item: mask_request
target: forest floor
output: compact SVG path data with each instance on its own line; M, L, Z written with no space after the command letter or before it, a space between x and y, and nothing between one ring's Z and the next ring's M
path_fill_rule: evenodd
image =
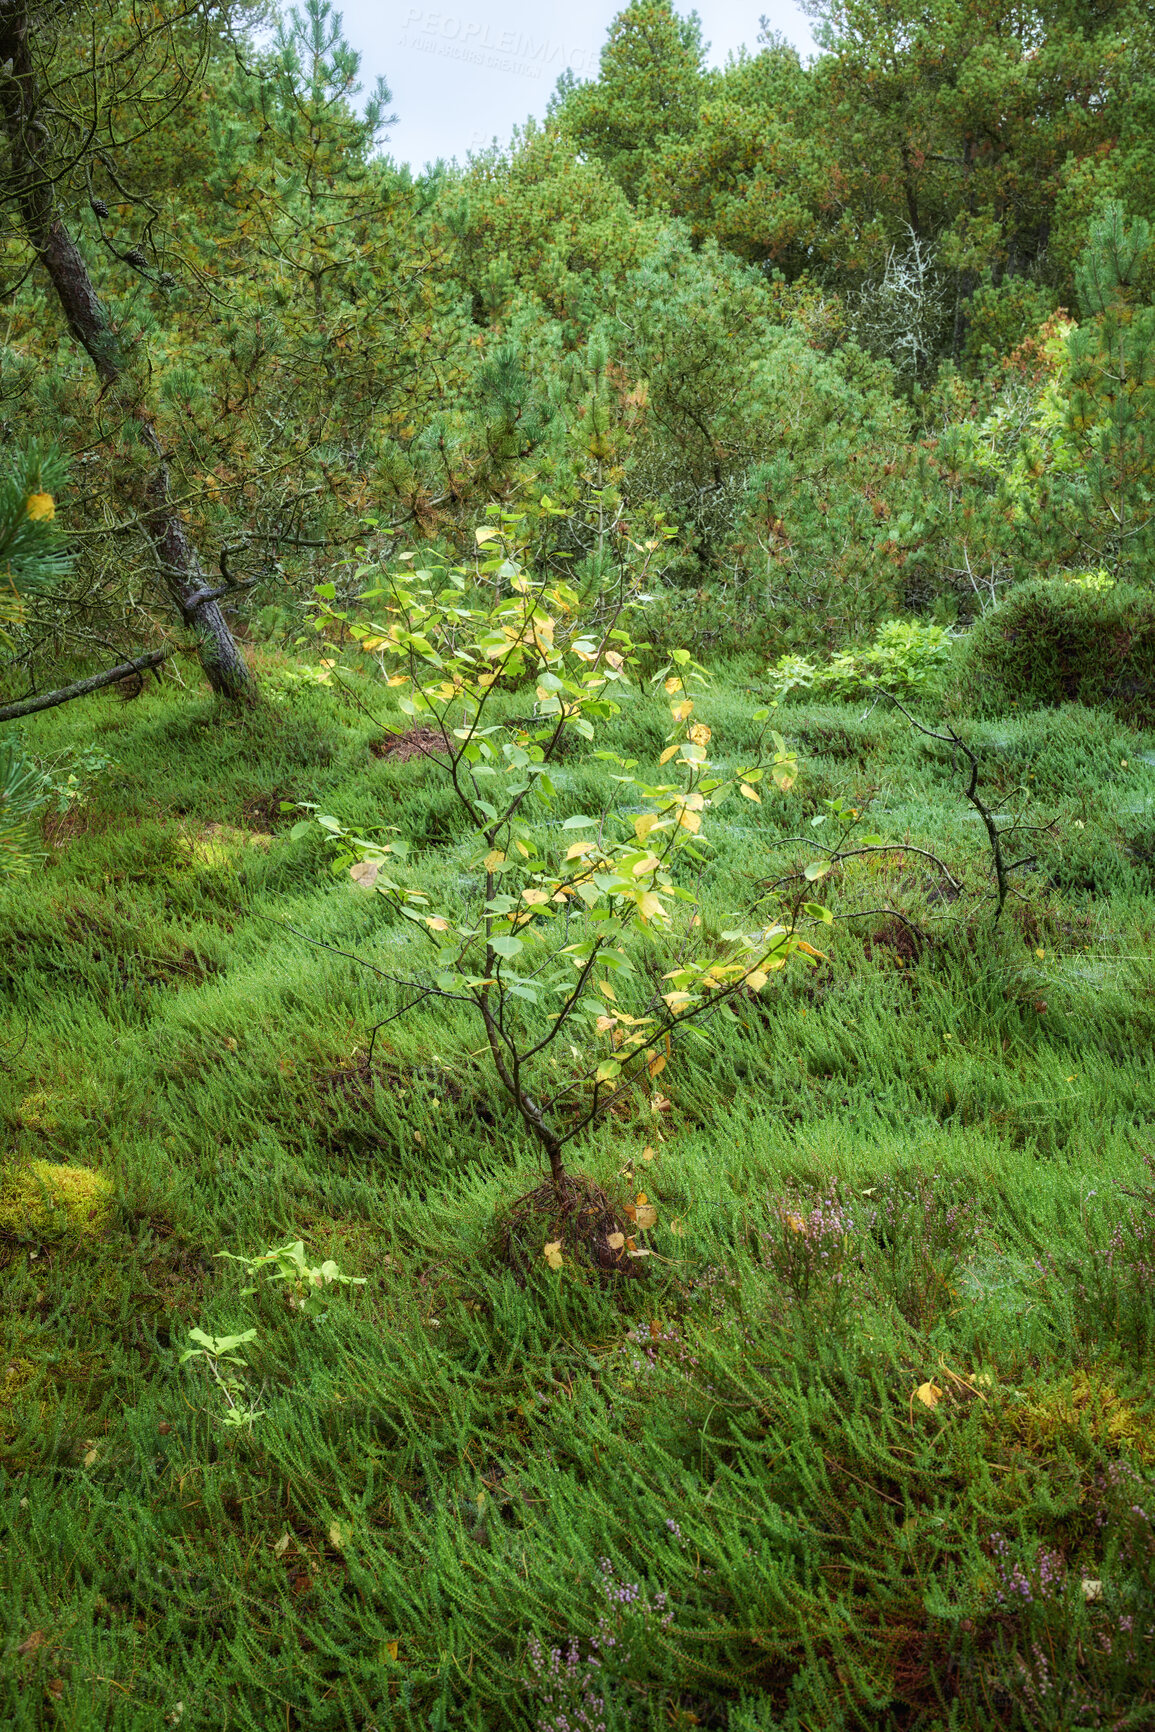
M240 718L172 685L87 702L29 724L25 739L61 789L45 870L2 890L0 952L6 1015L0 1083L10 1185L30 1160L92 1168L111 1183L109 1216L4 1204L0 1456L4 1624L0 1719L14 1729L644 1728L1142 1726L1155 1714L1154 1178L1146 1166L1155 1106L1155 740L1078 707L963 725L996 803L1049 824L998 925L912 852L850 862L823 886L834 912L902 908L837 922L821 965L787 972L709 1045L677 1047L654 1099L640 1098L588 1140L581 1163L614 1196L642 1190L658 1210L645 1279L608 1281L538 1262L522 1284L498 1255L494 1215L540 1177L466 1024L422 1008L368 1037L400 1000L373 975L298 934L402 967L405 941L381 901L334 874L320 839L288 836L306 801L357 824L393 824L444 886L466 874L469 846L423 762L381 750L382 730L355 705L265 653L266 705ZM720 924L804 854L791 843L836 795L871 810L871 826L979 881L986 856L959 765L880 707L796 705L780 713L802 773L790 796L721 813L699 895ZM356 1278L315 1318L226 1259L296 1240ZM194 1327L218 1337L253 1330L238 1377L260 1417L237 1427L204 1359L179 1360ZM722 753L740 753L758 701L734 669L701 707ZM663 719L643 702L615 724L614 749L655 755ZM604 766L576 763L558 776L564 809L606 787Z

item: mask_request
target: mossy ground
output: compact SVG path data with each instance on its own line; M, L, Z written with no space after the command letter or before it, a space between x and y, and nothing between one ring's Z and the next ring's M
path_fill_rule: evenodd
M187 692L151 688L130 706L98 698L27 729L34 751L98 741L118 763L56 835L48 869L3 891L0 951L6 1022L0 1095L11 1162L75 1163L112 1183L110 1221L85 1239L6 1237L0 1446L5 1648L0 1717L17 1728L499 1728L547 1725L729 1729L1143 1726L1155 1712L1155 1477L1151 1439L1155 1200L1146 1165L1154 1103L1155 741L1078 706L967 725L998 799L1054 821L997 932L984 911L966 920L914 855L857 865L827 882L834 910L900 906L932 934L923 944L885 914L838 923L826 966L784 977L710 1048L679 1047L661 1082L670 1107L610 1120L584 1149L581 1164L613 1198L640 1184L659 1209L648 1279L607 1284L570 1267L518 1279L495 1254L494 1217L541 1176L485 1071L474 1030L441 1013L392 1022L367 1069L368 1028L398 1004L374 978L285 930L402 961L405 937L307 841L291 842L282 804L311 800L353 822L397 824L448 895L466 871L467 843L427 768L370 750L380 731L338 694L303 687L238 718ZM775 840L803 833L827 796L873 801L873 826L979 874L982 843L949 756L877 709L793 705L781 717L804 768L790 800L727 813L701 887L707 920L722 922L784 868ZM339 1291L321 1320L304 1318L268 1287L250 1297L221 1251L250 1254L294 1238L368 1284ZM255 1327L246 1374L264 1412L252 1430L230 1430L201 1363L177 1364L191 1326L219 1335ZM723 755L742 753L758 695L735 669L701 707ZM615 725L613 745L641 757L661 741L661 712L644 705ZM605 789L603 767L574 760L559 777L566 814Z

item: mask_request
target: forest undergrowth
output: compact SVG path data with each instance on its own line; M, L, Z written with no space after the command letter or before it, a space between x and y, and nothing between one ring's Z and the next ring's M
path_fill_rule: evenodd
M957 763L884 704L785 702L777 724L800 759L795 791L728 812L697 887L704 922L721 925L798 862L794 839L841 798L897 843L889 854L845 860L822 885L835 921L816 967L786 971L707 1044L677 1043L657 1081L616 1105L572 1159L640 1222L644 1276L606 1279L572 1261L511 1271L494 1237L494 1214L538 1180L541 1162L494 1086L473 1026L442 1001L372 1029L401 1006L396 988L336 951L401 966L413 931L333 867L320 832L289 835L307 807L420 844L427 880L449 899L468 876L471 841L422 760L390 748L370 686L317 684L269 650L258 653L265 704L236 714L165 682L127 703L105 695L28 723L24 750L84 788L46 819L47 869L5 885L1 964L12 1009L0 1097L14 1154L106 1180L0 1221L5 1294L0 1439L5 1637L0 1716L12 1728L579 1728L1116 1728L1148 1726L1155 1711L1155 1450L1151 1438L1155 1208L1152 1115L1155 739L1078 704L964 725L990 793L1045 825L997 925L990 904L963 906L928 855L981 878L985 843ZM710 714L720 758L741 757L762 695L737 661L717 674ZM300 1240L306 1269L331 1261L363 1285L326 1284L321 1308L293 1281L249 1284L240 1262ZM557 769L558 818L606 797L608 766L578 760ZM665 724L642 700L610 725L613 750L651 752Z

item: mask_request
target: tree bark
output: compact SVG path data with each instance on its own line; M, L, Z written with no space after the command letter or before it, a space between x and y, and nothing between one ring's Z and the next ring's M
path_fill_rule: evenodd
M163 583L182 620L195 633L202 667L214 692L233 701L252 700L255 684L205 575L198 553L171 498L169 468L150 413L127 376L118 338L93 284L86 263L57 210L52 172L50 132L41 115L35 67L29 45L31 29L28 0L0 0L0 110L10 149L11 173L7 193L18 205L24 230L57 295L71 334L86 350L104 387L129 384L127 410L153 463L140 518L156 553Z

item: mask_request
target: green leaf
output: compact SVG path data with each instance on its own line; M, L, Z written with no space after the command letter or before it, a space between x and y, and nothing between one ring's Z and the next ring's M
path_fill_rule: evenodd
M490 943L492 949L499 956L506 959L511 959L520 954L525 947L523 941L511 935L502 935L491 938Z
M803 905L804 912L812 918L819 920L828 925L832 925L834 917L832 912L824 906L808 902Z
M598 820L584 815L577 815L564 821L562 828L568 830L577 829L596 826Z
M831 869L829 863L819 862L813 862L805 867L804 875L807 880L813 882L823 878Z

